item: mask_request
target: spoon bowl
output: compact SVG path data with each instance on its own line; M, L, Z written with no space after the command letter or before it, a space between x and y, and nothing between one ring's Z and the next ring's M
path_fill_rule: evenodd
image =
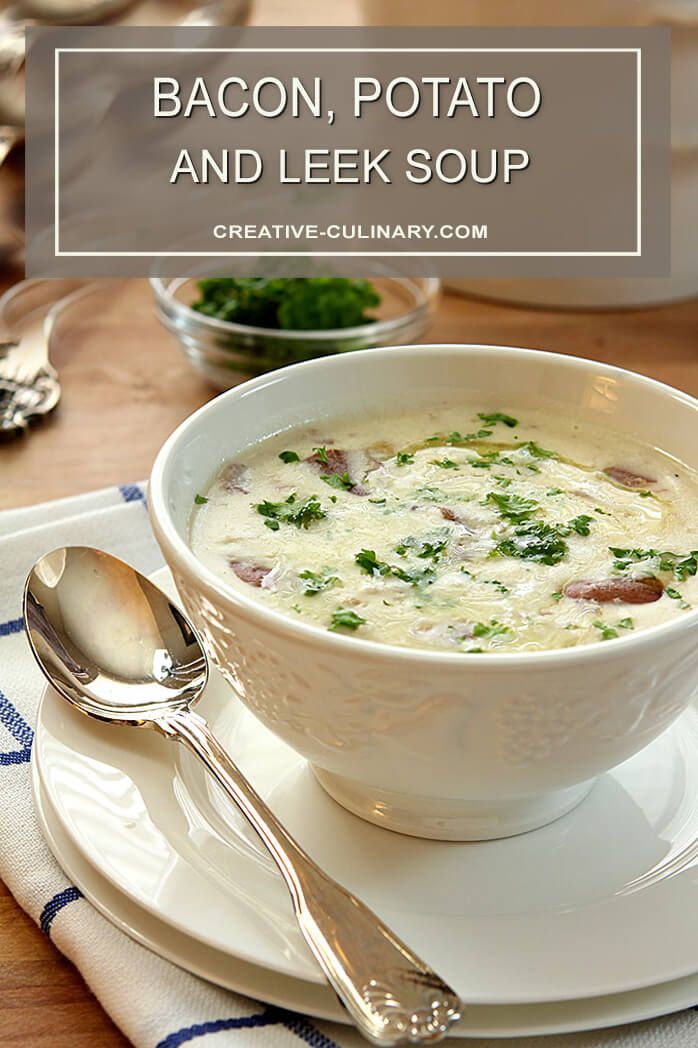
M123 562L99 550L83 547L68 547L48 553L34 566L26 582L24 607L28 638L34 655L55 689L82 712L103 720L144 726L169 712L184 711L198 699L208 680L208 663L199 638L186 618L161 590Z
M200 639L182 612L151 582L126 563L102 551L82 546L54 550L39 560L28 575L24 597L24 619L31 649L42 671L58 693L85 714L106 722L148 727L188 746L246 817L268 849L288 887L299 927L315 958L360 1032L376 1045L423 1044L438 1042L460 1017L461 1001L451 988L358 899L324 873L301 848L272 813L214 737L204 719L191 709L208 681L207 657Z

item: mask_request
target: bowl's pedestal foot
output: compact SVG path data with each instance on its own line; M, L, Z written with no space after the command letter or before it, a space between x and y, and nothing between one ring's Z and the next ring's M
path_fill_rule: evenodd
M445 840L475 841L502 838L529 831L545 825L566 814L579 804L589 793L595 780L590 780L562 790L516 799L489 801L472 801L408 795L366 786L311 765L316 778L330 796L349 811L370 822L391 830L418 837Z

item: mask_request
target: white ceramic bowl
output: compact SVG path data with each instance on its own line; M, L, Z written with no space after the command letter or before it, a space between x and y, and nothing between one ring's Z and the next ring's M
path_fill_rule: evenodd
M558 651L517 654L483 654L467 660L461 654L400 648L333 633L283 615L226 584L198 561L187 544L188 522L195 494L205 488L222 463L259 439L301 423L361 412L383 414L444 399L491 408L539 403L638 436L698 468L698 400L640 376L591 361L524 349L481 346L421 346L364 351L300 364L257 378L218 397L185 421L163 446L151 475L149 503L153 527L186 608L204 638L207 650L245 703L263 723L306 757L323 787L346 808L379 825L414 835L446 839L482 839L505 836L537 827L567 812L587 794L596 776L639 751L666 728L698 693L698 611L617 640Z

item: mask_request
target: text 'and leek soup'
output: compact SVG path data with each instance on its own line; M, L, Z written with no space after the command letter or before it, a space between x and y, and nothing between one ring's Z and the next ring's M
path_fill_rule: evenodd
M393 645L470 654L540 651L605 641L681 616L698 604L698 474L661 452L615 433L551 416L447 407L413 414L315 425L266 440L225 465L206 491L196 496L191 525L191 546L199 559L226 582L276 610L322 628Z

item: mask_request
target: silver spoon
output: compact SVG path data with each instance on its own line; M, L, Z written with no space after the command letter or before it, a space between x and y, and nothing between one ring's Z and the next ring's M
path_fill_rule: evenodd
M149 727L188 746L252 824L274 859L288 887L301 932L327 978L360 1031L376 1045L418 1044L438 1042L460 1017L461 1003L455 992L360 901L321 870L286 831L218 743L203 718L191 710L208 681L207 658L199 638L187 619L162 591L129 565L102 551L83 547L67 547L51 552L38 561L28 576L24 597L24 619L33 654L52 686L82 712L105 722Z

